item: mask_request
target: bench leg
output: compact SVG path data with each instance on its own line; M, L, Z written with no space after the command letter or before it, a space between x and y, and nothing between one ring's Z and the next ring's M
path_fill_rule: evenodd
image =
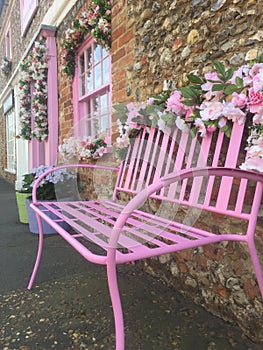
M254 269L257 279L258 284L261 294L263 300L263 275L260 262L258 256L254 240L250 240L248 243L248 246L251 258L254 268Z
M108 283L110 294L113 309L115 325L116 346L116 350L124 350L125 345L124 338L124 325L122 308L119 291L118 287L117 276L116 265L115 261L110 261L112 262L108 262L107 267ZM108 254L108 258L109 256L111 254ZM110 259L108 260L112 260L114 259Z
M27 288L30 290L32 287L38 270L42 254L43 246L43 241L44 239L42 222L40 217L36 212L37 223L38 221L39 233L39 239L38 250L36 259L32 274Z

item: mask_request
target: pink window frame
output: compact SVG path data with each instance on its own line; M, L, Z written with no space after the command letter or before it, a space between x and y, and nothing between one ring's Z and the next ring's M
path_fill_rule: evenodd
M23 36L27 30L33 17L35 14L38 8L38 0L20 0L20 10L21 30L21 35Z
M95 42L93 38L89 37L79 48L77 52L76 59L76 66L74 78L73 83L73 110L74 135L78 137L80 133L80 129L82 129L82 125L80 125L80 120L83 113L82 109L83 101L87 100L92 97L97 96L98 92L108 90L110 99L109 104L110 110L112 106L112 85L111 62L111 56L109 55L110 62L109 63L109 83L101 86L90 93L80 98L80 83L79 78L80 74L79 67L79 58L82 53ZM106 138L106 142L109 144L111 143L112 129L112 119L110 115L109 120L109 133ZM91 135L86 135L89 136Z

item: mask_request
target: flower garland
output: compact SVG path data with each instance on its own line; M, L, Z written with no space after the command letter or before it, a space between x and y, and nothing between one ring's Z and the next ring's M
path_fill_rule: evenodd
M63 52L61 56L63 71L68 75L73 76L75 71L75 57L77 48L83 40L86 34L90 34L96 41L99 44L109 50L111 46L111 12L110 1L104 0L94 0L87 6L82 9L76 19L72 23L70 28L65 32L65 38L62 43Z
M4 57L1 65L0 68L5 75L8 75L10 73L12 66L12 62L6 57Z
M248 139L246 160L241 166L242 169L263 172L263 63L254 63L250 65L245 65L241 67L236 71L232 68L227 69L218 61L213 62L215 67L215 71L211 73L206 73L203 78L192 74L188 75L188 85L176 90L171 93L154 96L143 103L131 103L126 106L122 105L114 106L121 118L118 122L120 135L117 139L117 150L121 150L126 149L129 138L134 129L140 128L140 124L152 126L158 126L163 132L169 132L175 126L185 132L199 133L201 137L205 137L207 133L215 131L217 127L229 137L231 133L231 125L235 121L242 125L249 117L250 127L250 135Z
M44 38L41 37L39 41L35 42L34 46L28 56L20 65L20 78L19 82L20 96L20 122L21 130L19 136L27 140L31 140L33 136L40 141L46 140L48 136L48 126L47 103L47 78L48 60L47 49ZM31 127L31 114L34 118L34 131Z

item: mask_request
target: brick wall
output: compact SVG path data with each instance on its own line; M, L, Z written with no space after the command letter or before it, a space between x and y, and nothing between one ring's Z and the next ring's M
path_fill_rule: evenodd
M113 104L119 102L127 102L132 100L133 98L131 90L131 73L133 69L134 61L135 38L134 27L134 21L129 21L127 11L126 1L120 0L122 1L115 1L112 10L112 62Z

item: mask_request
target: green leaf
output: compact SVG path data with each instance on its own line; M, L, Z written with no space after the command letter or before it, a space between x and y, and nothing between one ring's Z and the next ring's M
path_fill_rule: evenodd
M224 84L214 84L212 88L212 91L222 91L224 88Z
M127 119L127 115L128 111L126 104L122 103L121 104L115 105L113 107L117 113L120 120L122 124L126 124L125 123Z
M230 126L228 125L226 125L220 129L222 130L220 131L224 132L227 137L230 138L232 130Z
M187 99L196 98L198 95L195 90L196 89L194 89L190 86L185 86L180 89L181 92L183 97Z
M233 67L232 67L228 69L226 73L226 79L229 80L231 79L233 75L235 70L234 69Z
M261 63L263 63L263 54L260 54L259 59L258 57L258 62Z
M228 95L232 94L233 92L237 92L239 90L237 86L234 84L229 84L225 87L224 92L227 96Z
M212 62L218 72L224 77L226 76L226 73L224 65L220 62L218 61L214 61Z
M237 87L242 88L243 88L244 84L243 83L243 79L239 77L236 77L235 81L237 86Z
M193 139L196 135L197 133L197 128L195 127L191 128L190 129L190 134Z
M182 101L182 105L183 104L187 106L195 106L196 105L196 101L193 99L184 99L186 100Z
M164 120L167 126L170 127L174 126L175 122L175 118L176 118L175 114L171 113L165 113L167 114L163 114L161 117L162 120Z
M193 74L189 74L188 76L187 74L187 78L191 83L198 84L199 84L199 85L204 83L203 79L202 79L198 76Z

